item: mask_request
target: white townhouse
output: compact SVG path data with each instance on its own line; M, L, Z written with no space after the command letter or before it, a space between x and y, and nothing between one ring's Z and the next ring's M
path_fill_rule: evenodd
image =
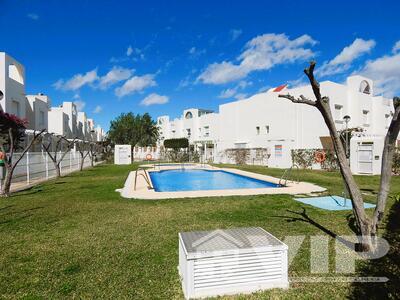
M14 114L28 121L28 129L39 130L46 129L48 132L66 136L68 138L78 137L94 141L100 141L104 139L104 131L100 129L95 130L94 119L87 119L84 112L77 112L76 105L72 102L64 102L58 107L51 107L51 99L43 93L32 95L26 95L25 90L25 73L24 66L13 58L4 52L0 52L0 110L9 113Z
M26 117L28 121L28 125L30 129L40 130L44 129L48 129L49 119L49 111L51 107L51 100L49 96L42 94L44 93L40 93L36 95L26 95L27 102L26 109Z
M170 121L169 116L161 116L156 119L160 129L160 143L165 139L184 137L189 139L190 144L194 145L199 151L204 154L205 158L209 158L214 155L213 149L215 148L215 144L219 136L219 115L210 110L190 108L192 109L184 110L181 117Z
M295 104L286 99L277 96L288 93L294 96L302 95L314 99L310 85L291 89L282 86L253 96L249 98L220 105L218 113L199 113L204 110L193 109L185 110L180 118L170 121L168 116L162 116L157 119L163 138L188 137L191 143L197 146L199 150L206 149L208 154L202 154L216 162L232 162L226 154L226 149L252 149L263 148L267 150L268 156L268 166L286 168L292 166L291 149L326 148L326 141L330 140L328 130L319 112L313 107L301 104ZM371 140L382 137L386 132L391 119L393 108L392 101L381 96L374 96L373 81L361 76L350 76L343 85L330 81L324 81L320 83L322 94L329 97L331 108L338 130L345 129L344 116L350 116L350 120L347 125L349 128L360 127L363 131L362 136Z
M26 109L25 86L25 71L23 65L18 62L13 58L4 52L0 52L0 109L5 112L9 113L14 114L21 118L26 118Z

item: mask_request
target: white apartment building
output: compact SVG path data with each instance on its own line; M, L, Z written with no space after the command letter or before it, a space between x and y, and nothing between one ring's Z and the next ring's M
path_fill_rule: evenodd
M160 129L162 138L188 137L191 143L195 145L207 159L211 159L215 162L231 162L226 153L227 149L243 148L248 149L262 148L267 149L269 166L274 167L286 168L292 166L291 149L325 148L324 141L329 140L329 132L319 112L313 107L301 104L295 104L285 98L278 98L278 95L288 93L294 96L302 95L314 99L311 87L308 85L296 88L271 89L266 92L257 94L249 98L220 105L218 113L196 109L185 110L180 118L171 121L168 116L161 116L157 119ZM343 84L326 81L320 83L322 94L328 96L338 130L345 129L345 123L343 119L345 115L352 117L347 127L352 128L357 127L362 128L364 136L373 137L382 137L386 132L391 119L393 108L392 101L381 96L374 96L373 84L372 80L359 76L352 76Z
M66 136L68 138L80 138L95 141L100 141L104 139L104 131L100 129L95 129L95 123L93 119L87 119L84 112L77 112L76 105L72 102L64 102L58 107L51 107L51 99L46 95L41 93L34 95L26 95L25 90L25 73L24 66L13 58L4 52L0 52L0 110L15 115L28 121L28 129L41 130L45 128L48 132Z
M0 108L2 111L16 115L21 118L26 118L26 109L25 86L25 71L23 65L18 62L10 56L3 52L0 52Z

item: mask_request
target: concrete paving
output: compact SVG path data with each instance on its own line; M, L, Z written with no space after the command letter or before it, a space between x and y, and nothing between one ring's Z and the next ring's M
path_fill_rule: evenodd
M131 171L127 178L123 188L116 191L121 193L121 197L128 198L153 200L160 199L185 198L211 197L228 196L236 196L272 194L288 194L292 195L301 194L306 194L322 192L326 191L326 189L317 185L305 182L288 182L285 187L246 189L205 190L193 191L159 192L157 192L149 187L143 176L137 176L136 191L134 187L135 175L135 171ZM207 165L195 164L185 165L186 169L220 170L278 184L280 179L274 177L230 168L219 168ZM138 171L138 174L146 172L157 172L161 170L166 170L179 169L183 166L181 164L159 166L155 164L153 165L142 165L148 169ZM152 181L151 180L150 176L147 177Z

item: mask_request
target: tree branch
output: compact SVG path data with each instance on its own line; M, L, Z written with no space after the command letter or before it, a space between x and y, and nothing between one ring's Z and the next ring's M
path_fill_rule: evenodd
M296 98L293 96L289 94L283 95L285 94L281 94L277 96L280 98L285 98L289 100L294 103L298 103L305 104L312 106L316 106L316 102L311 100L307 98L302 95L301 94L299 98Z
M304 72L308 78L312 87L314 94L318 103L319 101L320 103L321 99L320 86L318 81L315 79L314 74L314 70L316 63L315 61L311 61L309 67L304 70Z

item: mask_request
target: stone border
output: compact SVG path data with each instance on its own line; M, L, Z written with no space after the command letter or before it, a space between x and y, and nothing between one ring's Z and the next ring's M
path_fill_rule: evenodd
M115 190L119 192L123 198L130 198L150 200L163 199L186 198L211 197L230 196L264 195L265 194L288 194L292 195L301 194L307 194L326 191L326 189L311 183L303 182L296 183L290 182L285 187L273 188L239 189L213 190L189 191L163 192L157 192L153 189L149 189L143 176L138 176L137 181L137 187L135 192L134 189L135 171L131 171L128 176L122 189ZM217 170L221 170L235 174L246 176L252 178L279 184L279 179L274 177L231 168L219 168L207 165L193 164L190 166L185 166L185 168L192 169ZM148 168L147 171L138 171L138 173L149 172L147 173L181 168L182 164L160 167L156 164L150 165L151 164L141 166Z

